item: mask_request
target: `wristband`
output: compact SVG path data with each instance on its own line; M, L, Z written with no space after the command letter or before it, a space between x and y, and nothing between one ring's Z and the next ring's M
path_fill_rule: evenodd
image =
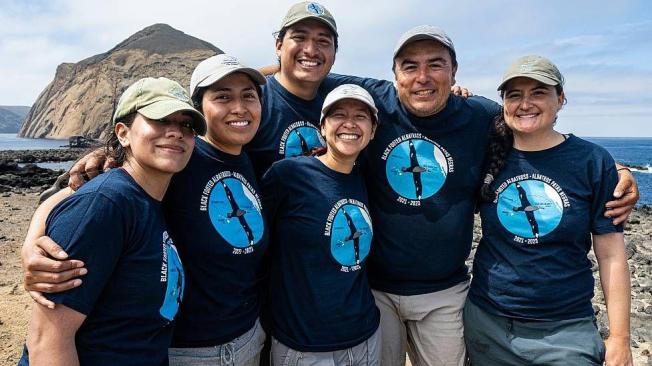
M620 167L622 168L618 168L617 171L618 172L622 170L626 170L631 173L631 169L627 167Z

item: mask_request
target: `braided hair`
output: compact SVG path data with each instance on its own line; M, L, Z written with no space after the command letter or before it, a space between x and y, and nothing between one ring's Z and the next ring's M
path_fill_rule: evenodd
M487 161L485 171L484 180L479 193L481 202L491 202L496 198L496 194L491 188L491 184L496 176L498 175L505 165L507 157L513 146L513 132L507 125L504 118L504 114L501 107L501 112L494 120L494 125L491 133L487 150Z

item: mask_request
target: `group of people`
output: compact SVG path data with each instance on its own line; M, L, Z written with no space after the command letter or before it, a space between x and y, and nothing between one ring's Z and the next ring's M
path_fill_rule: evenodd
M629 343L629 274L624 253L622 225L638 196L633 177L598 146L554 129L558 112L566 102L563 76L552 62L540 56L524 56L509 67L499 88L503 106L484 98L460 96L451 92L458 67L454 44L441 28L418 26L401 35L393 54L394 81L330 74L338 44L337 24L331 13L317 2L303 2L291 6L275 38L279 69L268 77L224 53L202 61L193 72L188 93L178 83L164 78L143 78L128 88L117 104L106 152L86 157L71 170L71 187L49 198L36 210L22 251L26 287L38 303L33 308L25 350L19 365L260 365L404 365L406 352L414 365L463 365L468 357L474 365L555 365L632 364ZM587 252L594 247L609 315L610 335L604 345L597 330L592 308L593 278ZM483 236L474 259L472 282L465 261L470 254L475 210L481 213ZM117 167L86 182L106 159Z

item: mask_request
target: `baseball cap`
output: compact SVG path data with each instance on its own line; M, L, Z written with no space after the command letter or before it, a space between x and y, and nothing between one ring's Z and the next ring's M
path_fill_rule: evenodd
M162 77L157 78L147 77L137 81L126 89L121 96L115 110L112 121L115 124L128 115L137 112L149 119L158 120L180 111L188 112L193 120L193 129L199 135L204 135L206 131L206 123L203 115L192 106L192 103L185 89L178 83L172 80Z
M354 84L343 84L334 89L326 96L321 112L320 121L322 121L330 108L337 102L344 99L354 99L365 103L371 110L376 122L378 122L378 110L376 107L372 97L364 88Z
M246 73L252 80L260 86L266 83L265 77L257 70L245 66L235 57L224 54L220 54L208 58L199 63L192 73L190 84L190 95L193 97L199 88L209 86L229 75L238 72Z
M445 33L443 29L434 26L426 25L420 25L409 30L402 34L394 49L393 59L395 59L403 47L409 43L420 40L424 40L427 39L437 41L452 51L453 55L455 55L455 51L453 43L449 36Z
M334 33L336 37L338 35L336 23L331 13L321 4L314 2L301 2L293 5L288 11L281 24L279 31L306 19L315 19L325 23Z
M556 66L549 60L541 56L535 55L528 55L519 58L510 65L504 75L501 83L496 90L503 90L507 83L511 80L518 77L527 77L541 82L547 85L564 85L564 78Z

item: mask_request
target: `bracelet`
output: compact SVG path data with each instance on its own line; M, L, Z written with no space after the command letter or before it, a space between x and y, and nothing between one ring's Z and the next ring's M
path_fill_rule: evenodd
M631 169L627 167L620 167L622 168L618 168L617 171L618 172L622 170L626 170L631 173Z

